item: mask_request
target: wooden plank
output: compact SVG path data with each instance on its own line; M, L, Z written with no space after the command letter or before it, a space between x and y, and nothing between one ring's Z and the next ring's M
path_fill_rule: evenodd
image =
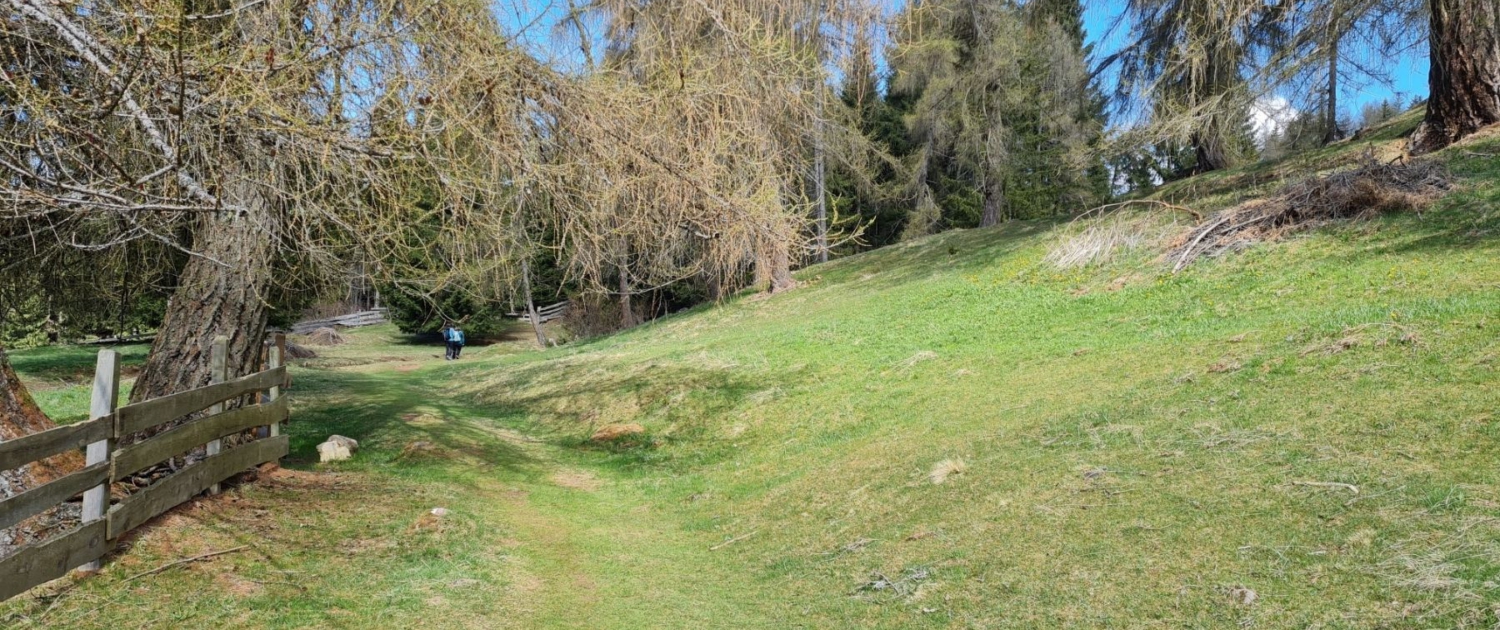
M13 554L0 560L0 601L8 599L33 587L65 575L74 568L102 557L111 548L106 539L107 521L101 520L73 530L66 534L23 547Z
M211 485L258 464L278 459L287 453L289 444L287 435L252 442L200 461L132 495L108 514L108 535L111 540L191 498Z
M220 383L122 407L117 411L118 423L117 436L125 436L207 408L211 405L252 392L284 384L286 376L285 367L280 367Z
M0 501L0 529L9 527L23 520L59 504L92 487L105 483L109 473L109 463L99 463Z
M146 440L118 449L115 454L110 480L117 480L171 457L182 454L211 440L256 427L272 425L288 417L287 399L283 398L271 403L240 408L217 415L203 417L161 433Z
M211 384L218 384L228 380L227 372L227 347L229 340L227 336L220 335L214 338L211 348L210 366ZM207 457L211 457L220 453L222 449L222 441L216 436L211 440L207 442L205 448ZM208 415L217 415L223 412L225 405L221 402L210 406L207 412ZM209 494L218 494L220 490L218 483L209 487Z
M91 419L112 418L117 405L120 376L120 370L117 352L105 349L97 354L95 378L91 394ZM108 506L108 488L105 482L84 492L81 514L81 522L87 524L103 519ZM86 466L107 465L112 444L113 430L111 436L89 444L86 448ZM89 570L97 570L101 568L98 562L94 561L82 567Z
M47 430L0 443L0 471L15 469L30 463L67 451L84 447L89 444L109 437L113 428L112 417L106 417Z
M268 352L268 367L275 368L283 365L286 347L286 335L277 332L273 337L273 342ZM268 430L269 437L275 437L280 435L281 421L289 418L289 413L269 425ZM280 386L268 388L265 401L271 403L281 399Z

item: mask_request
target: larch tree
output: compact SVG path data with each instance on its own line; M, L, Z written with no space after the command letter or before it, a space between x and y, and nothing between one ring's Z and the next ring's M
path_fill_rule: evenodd
M1275 35L1281 14L1277 4L1256 0L1129 0L1124 17L1129 26L1129 40L1126 46L1103 61L1106 66L1115 65L1120 69L1119 100L1125 103L1141 103L1148 121L1128 137L1131 144L1180 143L1191 148L1195 158L1194 171L1203 172L1229 167L1246 152L1245 130L1248 108L1262 90L1245 69L1257 60L1255 53L1268 34Z
M628 1L600 0L579 8L568 24L579 29L596 22L606 45L597 65L558 94L558 104L549 115L547 173L590 175L547 186L570 191L548 199L555 218L556 249L569 276L586 293L610 295L619 302L623 323L631 323L630 296L691 279L702 279L720 294L748 283L775 293L792 287L791 267L808 256L817 257L829 235L827 221L819 223L816 189L816 156L837 160L851 141L841 125L824 124L843 103L827 97L824 32L842 19L843 5L786 0L744 0L710 4L672 0Z
M1500 123L1500 0L1429 0L1430 20L1429 42L1430 50L1429 93L1426 117L1412 138L1411 146L1414 152L1422 153L1440 149L1488 125Z
M154 2L84 2L61 5L43 0L7 0L10 10L1 23L0 125L8 132L0 140L0 193L7 232L25 231L27 225L49 225L50 247L105 249L136 241L154 242L187 255L169 306L133 395L136 401L207 383L206 345L217 334L231 338L230 368L240 374L255 369L267 316L288 291L342 264L355 251L358 259L403 260L426 253L411 226L435 224L460 243L502 239L505 213L482 210L517 152L516 110L536 101L547 80L507 46L486 4L277 0L247 4ZM12 380L4 396L21 401L25 392Z

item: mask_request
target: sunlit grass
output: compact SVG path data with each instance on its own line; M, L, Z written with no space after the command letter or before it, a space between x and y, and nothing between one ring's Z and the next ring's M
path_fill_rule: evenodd
M1149 252L1132 250L1111 263L1058 271L1043 261L1063 231L1048 222L946 234L807 269L796 292L697 308L616 336L537 353L520 341L469 350L464 361L442 363L438 349L376 327L294 369L293 476L252 484L169 519L56 603L34 597L0 607L0 618L21 627L149 625L279 627L810 627L1491 627L1500 601L1500 378L1500 166L1493 143L1447 152L1460 189L1424 212L1328 227L1168 273ZM250 543L258 551L124 583L123 578L181 556ZM359 438L364 448L352 462L326 467L312 463L314 445L332 432ZM595 428L610 422L640 422L648 433L636 446L603 447L586 441ZM439 505L453 511L446 521L424 516Z

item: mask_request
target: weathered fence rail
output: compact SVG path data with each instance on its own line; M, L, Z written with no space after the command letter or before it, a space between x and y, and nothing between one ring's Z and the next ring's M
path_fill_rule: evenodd
M101 350L96 367L90 420L0 443L0 470L9 470L77 449L86 449L85 468L0 501L0 528L9 527L83 494L81 525L72 530L23 547L0 560L0 600L7 599L79 567L94 568L119 536L204 491L217 492L219 483L233 475L266 462L278 460L288 452L288 440L279 429L289 417L288 403L279 393L287 378L282 362L285 340L279 336L268 352L267 370L230 380L224 370L227 339L217 338L212 347L213 383L207 386L115 409L119 382L118 356L111 350ZM161 479L107 508L109 483L201 447L205 448L205 457ZM119 440L199 412L205 412L189 421L123 447L115 448ZM255 430L258 438L229 449L222 449L222 438ZM258 394L259 403L224 411L224 402Z
M565 315L571 303L567 300L553 304L536 308L539 323L545 323L560 318ZM524 320L529 320L529 314L524 312L511 312L506 315Z
M319 328L336 326L351 327L358 327L386 323L388 319L387 309L382 308L370 310L353 313L325 319L305 321L293 324L291 332L298 334L307 334Z

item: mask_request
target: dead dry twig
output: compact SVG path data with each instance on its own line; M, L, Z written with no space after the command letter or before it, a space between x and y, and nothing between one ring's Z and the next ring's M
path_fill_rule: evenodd
M1319 487L1334 488L1340 488L1349 490L1353 494L1359 494L1359 488L1352 484L1336 482L1300 481L1292 481L1290 485L1297 486Z
M122 580L121 583L129 582L139 578L155 574L177 566L205 560L213 557L241 551L250 548L250 545L244 545L239 547L207 553L171 562L147 571L136 574Z

